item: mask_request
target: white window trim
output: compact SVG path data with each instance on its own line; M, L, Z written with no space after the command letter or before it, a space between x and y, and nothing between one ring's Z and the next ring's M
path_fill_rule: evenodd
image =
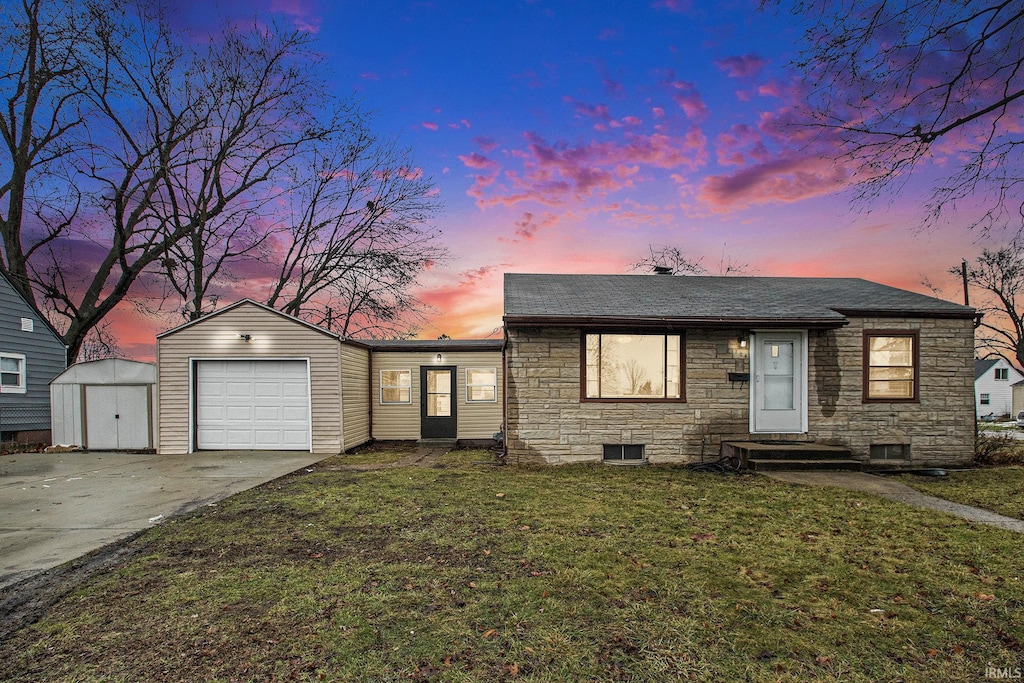
M25 354L19 354L0 352L0 359L7 358L15 359L19 361L20 368L19 375L19 384L16 386L4 386L0 387L0 393L5 394L22 394L26 393L27 381L27 362Z
M465 370L465 387L466 391L465 398L465 403L496 403L498 394L498 375L496 367L467 367ZM495 382L486 384L469 384L470 371L478 371L489 371L493 373ZM494 399L470 399L470 387L494 387Z
M379 369L379 405L408 405L412 403L412 373L411 369L395 368ZM408 373L409 379L409 386L395 385L385 385L383 379L383 372L399 372ZM408 390L409 399L404 401L385 401L384 394L385 389L404 389Z

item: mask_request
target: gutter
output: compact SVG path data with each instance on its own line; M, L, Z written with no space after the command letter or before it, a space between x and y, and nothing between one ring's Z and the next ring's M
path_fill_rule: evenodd
M594 329L614 327L653 329L684 329L705 328L728 329L777 329L781 327L791 327L803 329L835 329L849 325L849 320L843 317L771 318L734 318L712 317L671 318L663 317L653 318L649 317L553 316L505 315L503 320L507 326L530 326L569 327L585 329Z

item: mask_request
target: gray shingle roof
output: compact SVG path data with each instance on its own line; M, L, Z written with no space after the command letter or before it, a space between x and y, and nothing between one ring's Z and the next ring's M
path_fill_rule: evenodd
M509 274L505 275L504 311L506 323L611 322L646 321L757 325L783 322L827 327L844 325L847 314L970 318L975 315L974 309L935 298L856 278L728 277L699 276Z
M975 359L974 363L975 375L975 380L980 378L998 362L998 359L991 359Z

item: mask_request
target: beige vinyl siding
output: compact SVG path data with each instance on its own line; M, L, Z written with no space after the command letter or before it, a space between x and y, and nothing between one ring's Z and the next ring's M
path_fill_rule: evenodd
M369 392L370 352L366 349L343 343L341 347L342 371L342 397L344 433L343 438L343 447L346 451L370 440L370 399Z
M308 360L311 388L312 452L325 454L338 453L342 448L341 373L341 345L337 339L294 320L250 303L243 303L158 339L157 360L159 417L158 452L170 454L188 453L190 445L190 364L193 359L243 359L264 358ZM240 334L251 334L251 341L244 342Z
M373 438L381 440L407 440L420 438L420 366L436 366L436 352L373 351L372 359L371 387ZM500 351L458 351L444 353L440 365L457 367L456 398L457 435L459 439L489 439L502 427L502 364ZM380 404L380 370L411 370L412 395L410 404ZM496 401L468 403L466 399L466 367L477 368L495 368L497 378Z

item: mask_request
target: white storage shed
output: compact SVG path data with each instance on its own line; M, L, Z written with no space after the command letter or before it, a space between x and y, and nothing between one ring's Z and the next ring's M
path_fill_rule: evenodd
M79 363L69 367L50 383L52 440L54 444L75 445L92 450L136 450L154 448L156 368L154 364L113 358Z

